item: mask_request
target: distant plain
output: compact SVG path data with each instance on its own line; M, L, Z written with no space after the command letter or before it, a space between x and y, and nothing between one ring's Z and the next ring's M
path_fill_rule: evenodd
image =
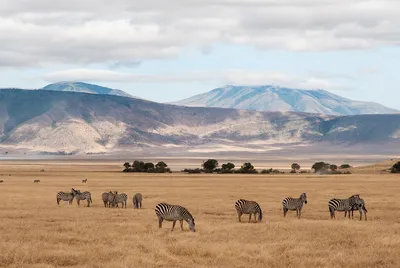
M122 162L110 161L61 160L53 161L38 160L34 161L0 161L2 201L0 205L0 267L261 267L400 267L400 203L398 196L400 181L397 175L380 173L386 164L355 168L350 175L285 174L277 175L190 175L181 173L163 174L122 174ZM158 228L154 207L158 202L167 202L184 206L195 216L197 233L189 232L186 222L182 233L178 223L174 231L170 231L172 222L164 222L162 230ZM344 219L343 213L337 213L337 220L330 220L327 202L332 197L346 198L357 192L365 199L368 210L368 221L359 221L357 211L353 220ZM258 201L262 208L264 216L262 223L247 223L248 216L242 216L242 223L238 222L233 203L240 198ZM83 201L78 208L75 201L70 207L66 202L57 207L56 194L60 191L69 191L71 187L92 193L93 204L88 209ZM293 211L284 219L281 207L281 200L287 196L297 197L303 192L307 192L309 202L304 208L302 218L298 220ZM112 190L129 194L128 209L105 208L101 200L101 193ZM172 169L177 171L186 165L193 166L197 160L170 159ZM133 210L131 195L140 191L144 197L142 210ZM291 161L276 163L272 166L259 160L256 167L290 167ZM88 184L80 183L83 178L88 178ZM32 182L36 179L41 179L39 185ZM309 162L303 166L309 168ZM235 160L236 164L244 161Z

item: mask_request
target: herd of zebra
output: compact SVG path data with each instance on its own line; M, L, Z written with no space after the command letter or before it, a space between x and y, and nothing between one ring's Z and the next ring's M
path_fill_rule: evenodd
M164 220L173 222L171 231L175 228L176 221L180 221L181 230L183 230L183 221L187 222L190 230L195 232L195 223L194 218L191 214L185 207L178 205L173 205L166 203L160 203L155 207L155 212L159 222L159 228L162 228L162 223ZM354 210L358 210L360 214L360 220L362 220L363 211L367 221L367 209L365 205L365 201L358 195L353 195L346 199L340 199L334 198L329 201L328 204L331 219L335 218L335 211L345 212L345 218L347 214L350 219L350 213L354 219ZM243 199L238 199L235 204L235 208L237 212L239 223L241 219L242 214L249 214L249 223L253 214L256 223L258 214L258 221L262 221L262 210L260 206L257 202ZM288 211L296 211L297 217L300 218L303 204L307 204L307 193L302 193L299 198L288 197L282 200L283 214L285 218ZM61 200L68 201L70 205L75 197L79 206L81 200L87 200L88 204L86 205L89 207L92 201L90 192L81 192L72 188L70 193L62 192L57 193L57 204L59 204ZM102 198L105 207L118 207L119 202L122 204L122 208L126 208L127 201L128 197L125 193L121 193L109 191L102 194ZM138 193L133 196L132 200L134 208L142 208L142 194Z

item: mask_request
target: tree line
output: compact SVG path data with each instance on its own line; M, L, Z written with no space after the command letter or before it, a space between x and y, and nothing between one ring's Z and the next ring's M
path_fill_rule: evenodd
M163 161L159 161L158 163L154 164L150 162L144 163L146 162L136 160L131 164L128 162L126 162L122 165L126 168L122 171L125 172L135 172L156 173L171 173L171 171L167 164Z

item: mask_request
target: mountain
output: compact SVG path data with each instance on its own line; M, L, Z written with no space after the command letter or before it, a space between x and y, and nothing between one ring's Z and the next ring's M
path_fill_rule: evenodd
M127 97L133 97L133 96L121 90L117 89L113 89L96 85L80 82L57 82L59 83L50 84L38 90L64 91L71 92L75 92L95 94L100 94L113 95Z
M172 103L179 105L205 107L215 107L230 108L263 111L290 111L336 115L378 114L398 113L398 111L376 103L356 101L345 98L331 93L324 90L307 90L270 86L257 86L253 87L241 86L225 86L227 87L217 88L209 92L201 94L179 101Z
M259 153L286 148L296 149L307 148L319 152L324 150L344 152L343 148L353 148L357 146L363 150L369 146L377 146L382 153L385 149L395 152L400 144L400 114L378 115L335 116L289 112L264 112L217 108L185 107L158 103L137 99L117 96L68 92L30 90L4 89L0 92L0 150L12 150L54 153L60 152L71 153L112 153L124 151L132 152L145 150L156 155L163 153L182 155L190 153L196 154L214 152L244 152Z

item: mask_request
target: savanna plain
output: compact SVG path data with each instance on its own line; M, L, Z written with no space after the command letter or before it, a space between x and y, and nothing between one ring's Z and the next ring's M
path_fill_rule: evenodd
M381 174L372 169L362 169L350 175L282 174L273 175L263 174L251 175L231 174L227 175L185 174L181 173L157 174L121 173L121 163L63 162L8 161L0 163L1 196L0 209L0 267L215 267L400 267L400 178L394 174ZM160 230L154 208L160 201L185 206L195 218L196 232L190 232L186 223L182 232L178 223L171 233L172 222L165 222ZM368 221L359 221L359 212L354 212L354 219L345 219L343 211L336 214L336 221L329 218L328 202L331 197L346 198L356 192L365 200L368 212ZM242 215L242 223L238 222L234 202L240 198L258 201L263 210L263 220L259 223L248 223L248 215ZM56 202L56 194L60 191L68 191L72 188L91 192L93 201L89 208L84 201L78 208L75 199L72 205L62 201L59 207ZM282 199L288 196L297 197L303 192L307 192L308 202L304 207L301 219L296 218L295 212L289 212L285 219L281 207ZM128 208L105 208L101 198L102 193L110 190L127 193L129 197ZM143 194L143 208L133 210L132 195L138 192ZM83 178L89 179L86 184L82 183ZM40 183L32 183L39 178Z

